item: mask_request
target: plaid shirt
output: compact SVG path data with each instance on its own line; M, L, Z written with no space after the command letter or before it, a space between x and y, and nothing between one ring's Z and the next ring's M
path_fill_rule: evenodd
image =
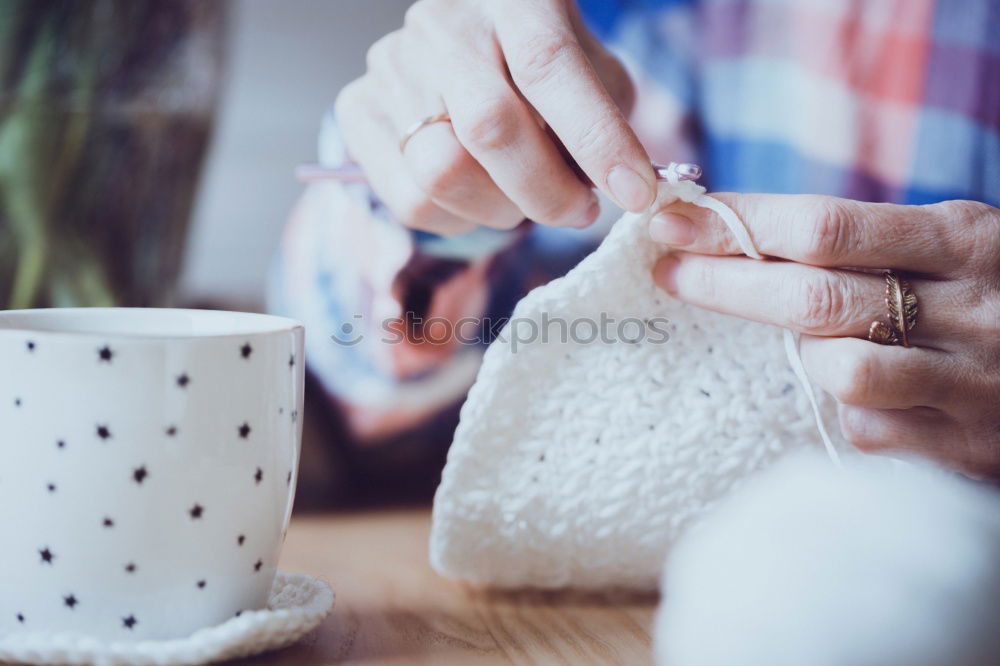
M628 63L640 91L632 122L655 161L696 161L705 167L704 185L718 191L827 194L861 200L919 204L950 199L973 199L1000 206L1000 3L993 0L580 0L591 27ZM449 240L402 228L363 185L311 184L290 219L271 285L271 309L306 322L309 366L335 406L346 414L357 447L397 441L414 451L447 445L455 424L455 409L473 380L486 342L525 291L565 272L596 246L606 225L578 232L526 223L513 232L479 231ZM490 319L464 336L478 341L459 343L427 323L459 322L471 317ZM337 164L346 156L329 117L320 138L320 160Z

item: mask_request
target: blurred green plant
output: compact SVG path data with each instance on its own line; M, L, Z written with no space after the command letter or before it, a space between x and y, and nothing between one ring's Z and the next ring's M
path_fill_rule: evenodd
M217 0L0 0L0 308L118 305L157 306L170 304L181 264L187 228L212 125L221 76L226 5Z

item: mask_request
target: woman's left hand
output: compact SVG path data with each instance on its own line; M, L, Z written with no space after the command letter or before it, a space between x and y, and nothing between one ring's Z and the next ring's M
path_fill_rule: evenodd
M809 377L838 400L841 427L846 439L863 451L917 451L977 477L1000 478L1000 210L978 202L952 201L923 206L876 204L812 195L754 195L712 194L732 208L743 221L760 253L774 260L759 261L745 257L720 218L709 210L683 203L669 205L649 223L651 238L680 249L662 258L653 272L657 285L683 301L712 310L802 332L801 353ZM918 299L918 322L908 333L910 347L881 345L866 340L871 322L887 319L886 282L881 269L893 269L909 281Z

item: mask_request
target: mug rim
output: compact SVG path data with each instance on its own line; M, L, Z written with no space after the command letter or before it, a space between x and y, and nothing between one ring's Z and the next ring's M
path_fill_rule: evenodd
M0 334L7 332L29 333L33 335L86 339L123 339L141 341L187 340L217 340L265 336L285 332L292 332L304 329L303 324L297 320L276 315L237 311L185 308L82 307L0 310ZM180 315L199 320L227 318L244 322L245 327L217 332L183 332L149 333L123 327L119 318L117 324L87 327L77 330L66 326L64 318L80 317L94 319L102 317L114 318L165 317Z

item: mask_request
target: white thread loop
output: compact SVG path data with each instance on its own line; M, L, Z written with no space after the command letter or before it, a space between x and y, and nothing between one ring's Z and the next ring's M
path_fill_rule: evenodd
M818 431L829 457L836 465L841 466L840 457L825 426L817 398L802 362L798 346L798 338L791 330L785 329L783 333L785 351L792 370L804 390L813 411ZM722 202L705 194L701 194L691 202L697 206L712 210L720 216L736 240L744 254L753 259L764 259L757 250L746 226L731 208Z

